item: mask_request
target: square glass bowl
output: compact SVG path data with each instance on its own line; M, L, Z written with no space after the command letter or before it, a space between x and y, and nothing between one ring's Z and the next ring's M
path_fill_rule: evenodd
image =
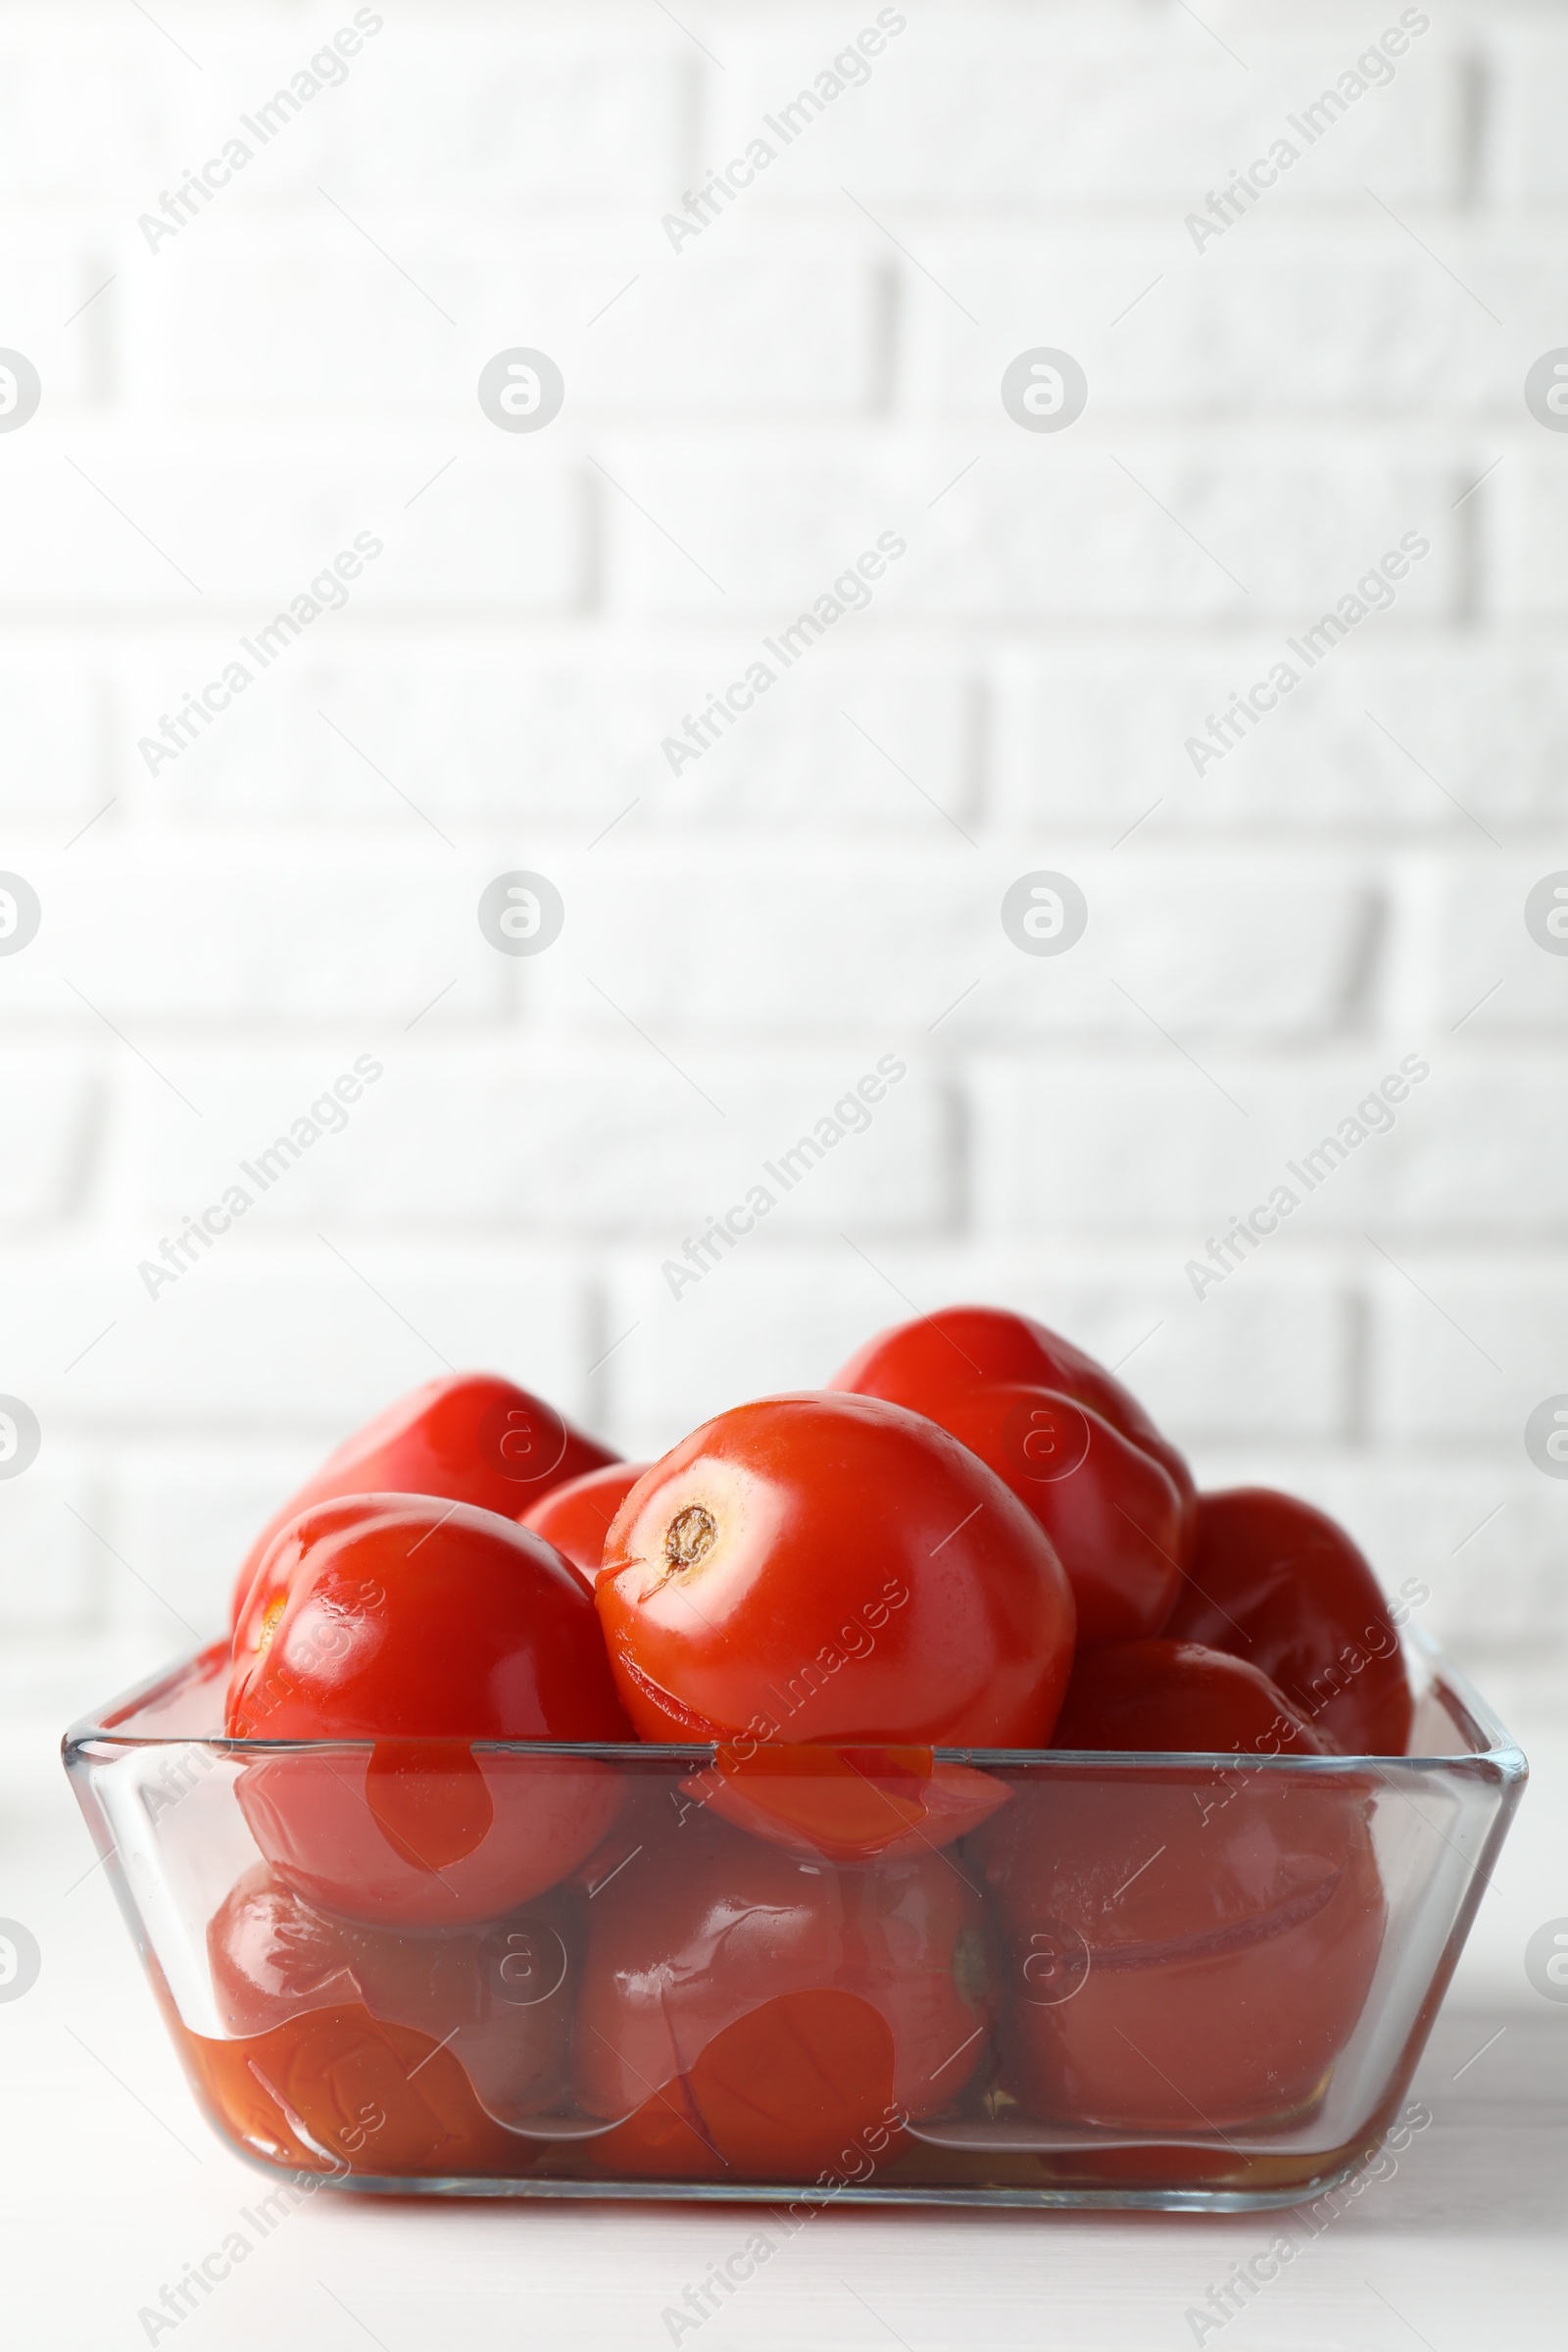
M235 1740L220 1737L227 1645L205 1648L67 1735L64 1760L200 2104L227 2142L264 2166L379 2193L899 2201L1247 2210L1313 2196L1369 2161L1398 2110L1524 1786L1527 1763L1502 1727L1433 1647L1405 1636L1417 1704L1411 1753L1399 1758L1152 1756L1110 1753Z

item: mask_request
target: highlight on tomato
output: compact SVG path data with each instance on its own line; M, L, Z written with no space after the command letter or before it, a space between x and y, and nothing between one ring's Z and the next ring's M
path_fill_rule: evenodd
M614 1454L573 1428L553 1406L498 1375L468 1373L435 1379L405 1396L348 1438L272 1516L256 1539L235 1580L230 1622L236 1623L256 1569L276 1534L310 1505L343 1495L398 1493L440 1496L515 1518L556 1486L615 1460Z
M1324 1513L1288 1494L1254 1487L1205 1494L1199 1498L1196 1541L1180 1594L1163 1631L1173 1639L1192 1641L1243 1657L1270 1678L1330 1745L1347 1754L1400 1755L1407 1750L1414 1704L1395 1620L1372 1570L1348 1534Z
M1041 1746L1049 1737L1070 1670L1076 1620L1070 1585L1041 1526L984 1463L926 1418L870 1397L824 1393L777 1396L739 1406L703 1425L645 1473L629 1493L612 1525L594 1596L620 1694L637 1732L647 1740L940 1746Z
M1079 1646L1152 1636L1161 1629L1176 1599L1189 1542L1188 1515L1176 1484L1163 1464L1091 1407L1057 1391L1016 1382L993 1382L932 1400L929 1416L987 1463L1039 1522L1054 1545L1075 1594Z
M848 1867L807 1862L693 1810L612 1875L588 1905L588 1935L573 2048L579 2105L619 2127L597 2146L600 2161L646 2175L712 2180L811 2179L844 2163L865 2178L901 2146L907 2124L953 2106L984 2057L991 2013L977 1886L934 1853Z
M230 1739L308 1743L247 1761L235 1790L257 1844L284 1882L312 1902L352 1917L439 1924L491 1916L523 1902L563 1878L602 1836L620 1802L621 1781L604 1760L498 1754L473 1743L501 1741L619 1742L629 1739L590 1599L576 1572L539 1537L482 1509L395 1494L337 1499L305 1512L276 1538L277 1559L264 1559L236 1633L225 1714Z
M1016 1383L1059 1393L1091 1408L1168 1471L1189 1512L1197 1490L1184 1455L1165 1438L1130 1392L1093 1357L1031 1317L991 1305L955 1305L876 1334L844 1364L828 1385L833 1389L879 1396L940 1419L942 1403L957 1393L1000 1383Z

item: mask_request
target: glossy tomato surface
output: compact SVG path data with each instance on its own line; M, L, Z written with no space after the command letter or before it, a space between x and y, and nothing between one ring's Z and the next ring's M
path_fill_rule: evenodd
M644 1739L948 1745L1040 1746L1049 1738L1070 1668L1075 1621L1071 1589L1045 1532L991 1470L928 1420L869 1397L812 1393L741 1405L698 1429L638 1481L612 1522L595 1599L625 1708Z
M232 1614L236 1622L256 1569L277 1531L310 1505L337 1496L382 1492L436 1495L514 1518L551 1488L615 1459L612 1452L573 1429L554 1407L497 1375L462 1374L431 1381L403 1397L344 1442L272 1516L254 1543L234 1584Z
M612 1767L592 1759L473 1753L472 1740L623 1741L631 1736L612 1686L593 1606L576 1573L541 1539L493 1514L441 1500L397 1494L334 1500L306 1513L275 1540L287 1573L264 1561L235 1636L226 1712L228 1737L260 1740L374 1742L344 1750L310 1745L259 1757L242 1771L236 1792L260 1847L289 1884L313 1902L353 1916L418 1923L485 1917L525 1901L562 1878L604 1833L620 1800Z
M1163 1436L1131 1393L1095 1359L1031 1317L992 1306L956 1305L886 1330L867 1343L836 1373L829 1387L883 1397L924 1414L958 1390L1000 1383L1019 1383L1059 1392L1089 1406L1165 1467L1188 1504L1196 1489L1184 1456Z
M935 1854L848 1868L806 1862L693 1810L676 1830L653 1837L590 1902L587 1949L576 2016L574 2063L578 2100L590 2113L622 2123L605 2156L652 2173L810 2179L876 2135L861 2169L885 2151L901 2125L953 2105L983 2057L990 2017L979 1898L960 1873Z
M1151 1752L1237 1753L1247 1756L1318 1754L1325 1751L1309 1723L1256 1666L1197 1643L1162 1639L1104 1644L1079 1654L1052 1743L1057 1748Z
M176 2039L193 2083L219 2130L259 2158L296 2173L393 2179L508 2174L515 2169L518 2140L483 2109L452 2046L443 2049L426 2033L375 2019L361 2002L347 2007L313 2009L243 2040L195 2035L173 2017Z
M416 1739L610 1740L627 1738L626 1722L614 1696L592 1604L572 1569L544 1540L490 1512L430 1497L386 1493L337 1500L305 1512L277 1538L279 1553L292 1563L285 1584L257 1596L236 1630L225 1718L229 1737L291 1740L408 1738Z
M1414 1704L1396 1632L1373 1571L1348 1535L1329 1516L1291 1496L1265 1489L1235 1489L1200 1496L1196 1544L1179 1598L1163 1631L1173 1639L1192 1641L1243 1657L1265 1673L1332 1746L1347 1754L1402 1754L1406 1751Z
M239 1880L209 1925L208 1943L215 1996L228 2032L246 2037L267 2034L313 2011L365 2009L377 2022L409 2029L451 2046L483 2107L501 2122L514 2124L560 2104L566 2094L572 1987L569 1948L574 1934L568 1904L558 1894L485 1924L417 1931L373 1928L318 1911L264 1864Z
M932 1400L928 1415L989 1465L1032 1513L1053 1543L1074 1591L1080 1646L1157 1634L1175 1602L1188 1544L1189 1517L1175 1483L1163 1465L1094 1409L1057 1391L1012 1382L994 1382Z
M1361 2020L1383 1940L1387 1911L1368 1824L1376 1786L1366 1776L1312 1778L1275 1761L1221 1768L1086 1765L1079 1773L1064 1761L1054 1778L1015 1788L1012 1798L964 1850L979 1853L1000 1936L1000 1970L1004 1985L1002 2084L1026 2112L1042 2119L1172 2136L1280 2126L1309 2114L1321 2098L1330 2069Z
M601 1566L608 1530L626 1494L651 1465L647 1463L616 1461L586 1472L557 1487L519 1515L519 1524L547 1539L579 1572L592 1592Z

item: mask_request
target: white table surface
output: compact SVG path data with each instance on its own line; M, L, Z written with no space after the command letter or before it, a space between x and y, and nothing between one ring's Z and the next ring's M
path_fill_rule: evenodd
M28 2352L116 2352L148 2343L264 2352L415 2352L449 2343L472 2352L670 2346L663 2312L767 2219L765 2208L637 2203L384 2201L320 2194L293 2213L181 2324L151 2339L137 2314L222 2239L270 2183L217 2141L194 2107L100 1869L73 1886L92 1853L48 1737L15 1734L0 1746L0 1914L26 1922L44 1953L39 1981L24 1998L0 2005L0 2297L4 2343ZM1568 1745L1535 1742L1535 1784L1415 2086L1434 2119L1385 2179L1318 2235L1298 2222L1299 2257L1207 2343L1232 2352L1465 2352L1568 2346L1568 2011L1532 1994L1519 1960L1531 1928L1568 1909ZM678 2342L710 2352L871 2352L874 2346L1176 2351L1196 2340L1185 2313L1293 2217L1136 2216L918 2209L829 2211L789 2238L733 2299Z

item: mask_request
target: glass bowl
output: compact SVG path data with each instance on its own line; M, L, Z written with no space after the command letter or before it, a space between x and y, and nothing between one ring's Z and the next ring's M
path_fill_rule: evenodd
M200 2104L234 2149L308 2185L389 2193L1253 2209L1313 2197L1370 2161L1395 2121L1524 1786L1525 1757L1431 1644L1405 1634L1417 1702L1411 1753L1397 1758L1258 1758L1103 1753L232 1740L220 1737L227 1645L202 1650L66 1735L64 1760Z

